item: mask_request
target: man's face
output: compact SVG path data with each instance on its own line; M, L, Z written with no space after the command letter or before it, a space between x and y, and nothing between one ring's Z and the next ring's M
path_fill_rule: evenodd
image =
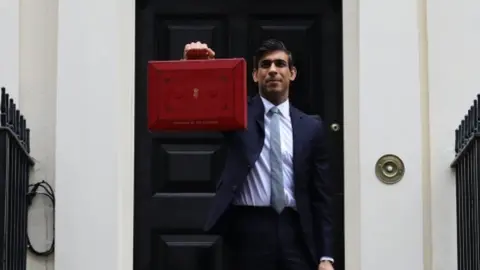
M287 53L280 51L274 51L267 54L259 60L258 64L257 69L253 71L253 80L258 83L260 90L263 94L267 95L282 94L288 91L289 86L290 82L294 80L296 76L296 70L293 66L291 70L289 67L289 61Z

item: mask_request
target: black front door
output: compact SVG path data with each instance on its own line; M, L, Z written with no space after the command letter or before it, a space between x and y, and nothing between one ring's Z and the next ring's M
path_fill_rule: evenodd
M185 44L194 41L205 42L215 50L218 58L233 57L244 57L248 62L248 73L252 70L253 52L262 40L271 37L282 40L292 52L299 74L291 89L291 100L295 106L308 113L322 116L330 131L331 159L335 185L337 240L336 269L343 270L343 131L335 129L335 124L342 126L343 114L342 73L341 6L340 1L298 0L257 1L249 0L145 0L136 2L136 36L135 155L134 270L229 270L222 267L222 237L205 235L202 229L210 203L215 191L215 183L222 169L225 153L221 146L222 136L217 133L150 133L147 128L147 108L146 73L147 61L181 59ZM257 90L249 77L249 94L254 95Z

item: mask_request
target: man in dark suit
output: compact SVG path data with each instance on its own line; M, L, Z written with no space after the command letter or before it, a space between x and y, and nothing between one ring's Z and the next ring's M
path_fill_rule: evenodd
M297 71L293 63L292 55L281 41L271 39L264 42L256 52L254 63L253 80L258 84L259 94L248 102L248 130L225 134L228 151L225 166L218 183L216 195L205 227L207 231L222 233L226 244L232 251L233 257L229 269L248 270L305 270L310 269L333 270L333 240L332 203L326 151L325 130L320 119L306 114L291 105L288 100L290 82L295 79ZM184 58L189 50L206 49L208 58L213 58L216 53L205 44L197 42L185 45Z

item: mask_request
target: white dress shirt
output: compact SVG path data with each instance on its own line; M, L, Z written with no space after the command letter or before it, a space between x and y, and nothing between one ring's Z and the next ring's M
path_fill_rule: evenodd
M270 152L270 116L268 113L274 105L261 96L265 110L264 118L265 134L264 145L259 157L244 183L242 190L234 200L234 204L238 205L259 206L270 206L271 188L269 150ZM283 176L286 206L295 208L296 204L294 196L293 165L293 142L289 103L288 100L277 106L280 113L280 126L281 146L283 165Z

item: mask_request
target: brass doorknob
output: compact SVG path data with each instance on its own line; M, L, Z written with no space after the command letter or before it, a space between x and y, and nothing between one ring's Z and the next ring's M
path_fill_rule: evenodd
M332 131L336 132L340 130L340 125L337 123L332 123L330 127Z

